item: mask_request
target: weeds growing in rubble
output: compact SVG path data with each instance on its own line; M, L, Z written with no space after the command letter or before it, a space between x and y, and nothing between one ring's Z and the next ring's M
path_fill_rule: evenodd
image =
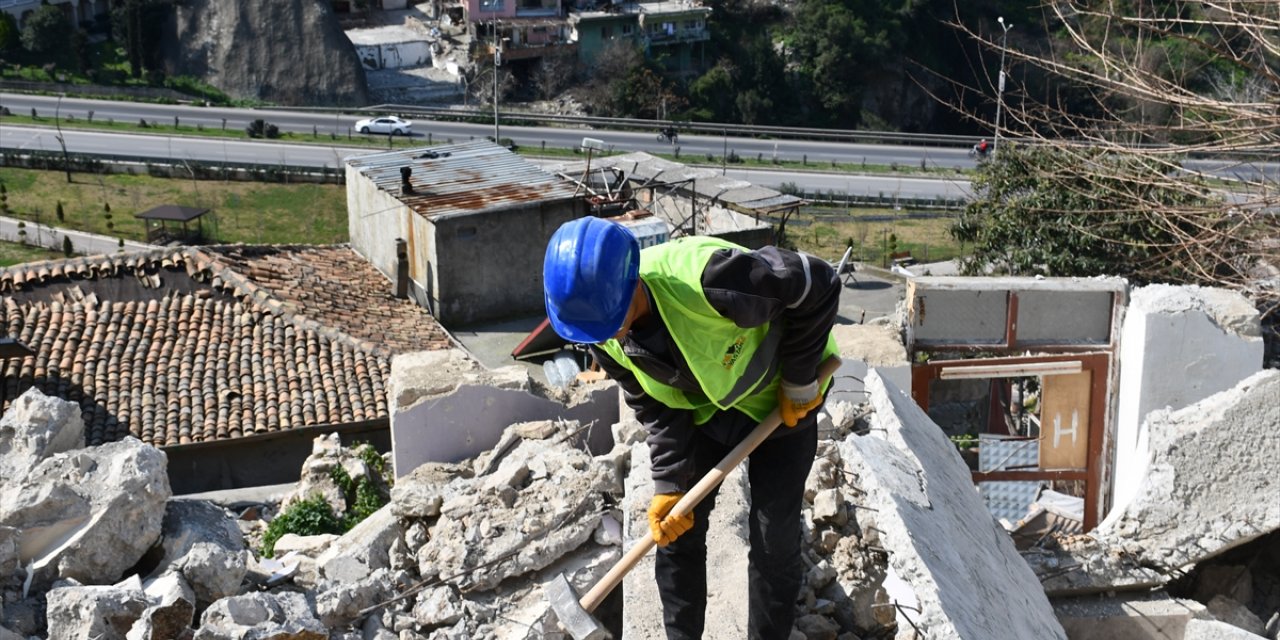
M262 550L263 557L273 557L275 544L284 534L291 533L299 535L341 534L346 531L342 521L335 514L332 507L323 496L316 494L305 499L292 503L286 510L271 521L264 535Z

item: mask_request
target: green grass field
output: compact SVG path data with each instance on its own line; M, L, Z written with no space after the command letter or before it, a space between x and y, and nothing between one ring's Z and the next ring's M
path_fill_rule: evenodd
M164 203L211 209L201 220L208 243L242 243L265 244L290 243L324 244L345 242L348 238L345 188L335 185L289 184L181 180L122 174L72 174L73 182L68 184L63 172L0 168L0 183L5 187L4 215L24 220L145 242L145 225L133 215ZM56 212L59 201L63 209L63 219L59 221Z
M887 268L889 254L908 250L918 262L936 262L964 255L964 249L948 232L959 212L937 211L922 215L893 209L857 209L807 207L787 222L786 232L788 240L798 249L833 262L838 261L848 246L854 247L853 260Z
M169 204L212 209L202 220L207 243L290 244L325 244L347 242L348 232L345 188L333 185L206 181L158 178L143 175L74 173L70 185L62 172L1 168L0 181L4 186L3 214L20 219L145 242L145 226L133 215L157 205ZM962 254L962 248L948 233L956 212L934 212L925 217L891 209L861 209L807 207L787 221L787 239L797 248L831 261L838 261L847 246L854 246L857 261L884 266L889 253L909 250L919 262L944 260ZM31 253L18 249L8 259L18 262ZM59 201L63 209L63 219L59 222L56 212ZM27 260L59 256L55 254Z
M19 243L0 242L0 267L6 267L22 263L65 258L61 252Z

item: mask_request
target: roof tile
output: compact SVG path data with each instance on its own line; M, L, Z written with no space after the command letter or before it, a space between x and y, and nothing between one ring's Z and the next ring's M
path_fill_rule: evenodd
M346 245L335 246L209 247L78 258L0 269L0 291L7 292L0 315L0 334L14 337L34 350L34 356L0 362L0 410L31 386L81 404L88 444L99 444L131 435L157 446L209 441L308 426L386 418L385 382L394 353L450 347L448 335L422 307L390 296L390 283Z

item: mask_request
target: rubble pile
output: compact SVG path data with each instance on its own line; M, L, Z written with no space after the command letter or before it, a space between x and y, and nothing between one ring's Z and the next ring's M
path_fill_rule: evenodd
M0 505L0 640L23 638L154 640L166 639L415 640L563 638L542 586L562 573L583 594L620 558L627 540L643 534L648 478L643 431L630 418L613 425L613 450L593 457L580 441L585 429L574 421L550 420L514 424L484 453L460 463L427 463L389 483L385 459L365 446L343 447L335 435L317 438L296 490L276 504L232 511L222 505L170 496L163 453L130 439L85 450L78 406L31 390L0 421L0 466L7 482ZM1274 479L1280 475L1275 429L1241 438L1241 431L1279 422L1280 373L1267 371L1188 409L1154 416L1152 472L1132 504L1088 536L1049 536L1021 556L969 484L968 468L938 427L902 392L874 371L867 376L868 404L830 403L821 418L819 452L805 487L805 576L793 639L1141 637L1080 635L1082 630L1138 628L1158 622L1173 637L1276 637L1280 632L1280 513L1274 500ZM708 563L718 624L708 638L743 637L746 504L741 469L720 489ZM261 554L267 522L319 495L339 518L367 508L374 493L390 500L344 533L280 536L270 557ZM642 565L595 614L619 637L651 637L660 623L659 605L642 591L653 582ZM1232 458L1228 467L1190 459L1207 450ZM365 498L353 499L353 485L366 487Z

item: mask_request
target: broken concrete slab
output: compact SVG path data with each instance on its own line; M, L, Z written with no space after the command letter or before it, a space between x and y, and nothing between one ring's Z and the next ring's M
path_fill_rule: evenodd
M248 569L249 551L231 513L214 504L199 500L170 500L165 506L162 530L161 547L165 555L153 575L159 576L168 571L178 572L194 590L196 605L202 609L218 599L237 594Z
M193 640L275 640L285 638L292 640L329 640L328 630L315 616L305 594L294 592L273 592L269 593L251 593L222 599L216 602L203 613Z
M170 572L148 581L143 588L149 603L126 636L126 640L155 640L163 638L180 638L193 624L196 605L196 593L181 574Z
M1268 640L1264 636L1258 635L1221 621L1213 620L1194 619L1187 622L1181 640Z
M1054 611L1070 640L1112 640L1119 638L1138 640L1167 640L1171 638L1183 638L1188 624L1193 620L1207 616L1204 606L1192 600L1173 598L1162 592L1102 598L1089 597L1054 600Z
M1067 638L1034 574L1020 557L1007 533L988 514L971 482L969 471L953 445L908 396L873 370L868 376L867 386L875 411L872 436L852 436L840 444L840 454L867 493L864 500L875 512L875 524L894 571L913 588L921 609L913 624L927 637L990 639Z
M361 579L348 581L344 580L325 582L319 590L315 599L317 616L324 625L331 629L349 625L358 621L362 616L362 612L389 599L395 594L398 579L391 570L383 568L376 571Z
M1280 477L1280 429L1273 428L1280 423L1280 370L1267 370L1248 377L1232 388L1177 411L1161 411L1150 415L1151 463L1130 504L1113 513L1091 534L1110 547L1134 554L1146 566L1171 570L1201 561L1280 528L1280 501L1275 500L1275 478Z
M505 477L504 468L523 465L539 471L529 473L520 487L507 486L499 491L459 493L442 504L430 538L417 551L418 569L423 579L446 578L464 592L491 590L508 578L544 568L589 541L600 522L601 496L608 486L607 473L587 453L559 440L523 440L504 458L494 473ZM479 475L473 482L484 483L488 477Z
M428 462L421 465L404 475L399 476L391 491L390 497L393 513L398 517L406 519L432 518L440 515L440 508L446 499L466 490L468 480L474 476L470 465L461 463Z
M47 617L49 637L68 640L125 640L126 635L148 606L146 594L140 590L112 586L68 584L64 582L54 586L47 594Z
M36 587L46 586L59 576L90 584L112 584L152 546L161 532L165 504L170 496L165 454L128 436L121 441L54 455L39 462L26 477L8 481L5 490L0 496L0 524L23 530L20 558L34 567Z
M497 444L503 432L513 423L549 419L575 420L588 427L585 435L593 451L604 452L611 446L608 426L617 421L616 385L609 381L576 388L569 406L537 394L526 369L513 366L488 372L460 351L449 350L399 355L393 359L389 393L395 476L401 477L425 462L455 462L477 456Z
M378 571L390 567L389 549L394 541L402 535L400 521L392 514L392 508L389 503L367 517L350 530L332 542L315 560L323 577L331 581L358 582Z
M1258 310L1239 292L1195 286L1151 285L1133 290L1121 331L1117 393L1118 399L1112 513L1122 509L1138 490L1144 476L1149 455L1146 421L1150 412L1164 408L1179 409L1230 388L1261 369L1264 349Z
M45 395L37 387L32 387L12 402L8 410L0 420L0 478L12 479L26 476L40 460L52 455L82 448L85 444L84 427L81 410L78 404Z

